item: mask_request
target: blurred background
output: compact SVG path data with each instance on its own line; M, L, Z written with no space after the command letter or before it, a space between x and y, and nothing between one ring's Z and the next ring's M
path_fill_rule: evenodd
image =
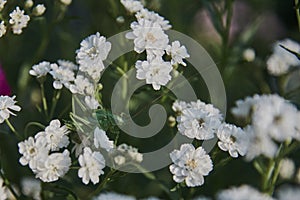
M211 7L212 2L221 5L229 0L212 1L206 0L187 0L183 1L165 0L144 0L146 7L157 12L171 22L173 29L184 33L193 38L203 45L218 66L223 78L226 89L228 110L233 106L235 101L254 94L271 93L281 93L276 84L275 77L268 75L266 68L266 61L272 50L272 46L275 41L287 38L300 42L300 37L293 0L236 0L232 1L232 15L230 23L221 31L218 15ZM14 35L10 32L0 39L0 61L13 95L17 95L17 100L23 111L11 120L18 130L24 130L25 125L31 121L36 121L46 124L38 113L35 105L40 103L40 95L39 86L35 79L29 76L28 72L32 65L44 60L55 62L59 59L65 59L75 62L75 52L79 47L81 40L90 35L99 32L107 38L130 28L130 23L135 19L124 8L118 0L74 0L68 7L62 7L57 0L34 1L45 4L47 9L45 15L34 19L24 31L23 35ZM204 186L192 189L183 189L183 194L212 196L217 191L232 185L239 185L243 183L248 183L258 187L260 183L258 175L250 164L239 159L232 160L225 165L214 169L212 173L207 177ZM169 190L175 186L168 168L154 172L159 181L151 181L141 174L128 174L110 183L105 189L133 195L139 197L156 196L167 198L165 193L158 183L163 183ZM16 140L9 135L0 134L0 145L2 166L8 173L9 178L18 184L23 174L33 176L27 167L21 167L18 163L19 156L16 146ZM155 149L169 141L173 136L171 132L176 132L176 127L169 127L167 123L161 133L142 142L135 138L121 137L120 141L126 142L138 148L142 153ZM184 76L188 77L200 100L210 102L206 86L200 75L194 77L195 71L192 67L186 67L184 71ZM150 92L147 94L137 95L138 102L145 101L141 104L132 105L131 113L136 113L141 107L146 111L135 118L138 124L145 124L149 123L147 114L149 103L158 95ZM112 86L118 80L112 68L100 82L105 86L102 92L104 105L108 108ZM71 109L70 95L67 91L63 91L62 98L59 102L55 115L61 119L68 119L68 113ZM80 180L75 178L72 183L78 183L73 190L83 196L95 188L82 185ZM299 90L296 92L281 94L299 106L300 100ZM300 72L296 70L288 87L294 88L298 86ZM51 100L53 94L52 81L49 77L46 86L46 97ZM16 3L22 5L20 1L10 1L8 6L13 10ZM226 122L234 122L232 117L228 111L226 117ZM30 128L29 135L35 133L38 129ZM173 100L169 98L164 104L171 105ZM251 55L245 54L246 49L252 51ZM296 162L296 166L300 165L299 158ZM68 184L66 180L61 180L63 184ZM221 16L225 22L227 16ZM2 129L8 128L1 124ZM170 105L167 110L171 113ZM72 172L76 178L76 171ZM255 57L251 56L255 52Z

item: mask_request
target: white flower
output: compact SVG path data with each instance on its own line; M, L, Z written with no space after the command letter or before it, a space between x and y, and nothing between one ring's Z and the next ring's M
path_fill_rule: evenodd
M110 151L114 146L113 141L110 141L105 131L96 127L94 131L94 144L96 148L99 148L100 147L106 150L106 151Z
M60 0L61 3L67 6L71 4L72 2L72 0Z
M85 96L85 103L89 108L93 110L93 109L97 109L100 105L99 102L94 98L96 97L89 96Z
M131 196L120 194L109 192L111 193L105 193L101 194L98 196L93 198L93 200L135 200L135 198Z
M253 112L252 119L252 123L255 129L261 132L264 132L270 135L274 139L280 142L282 142L293 137L294 136L296 127L298 123L297 118L297 110L295 106L288 102L283 99L283 98L276 95L269 95L257 103L256 102L255 108Z
M28 139L19 143L18 142L19 152L22 156L19 160L20 163L24 166L28 164L29 164L29 167L34 171L36 170L39 160L44 160L48 155L48 151L45 146L46 146L44 141L43 140L39 140L35 141L33 137L29 137Z
M16 96L11 97L7 96L0 95L0 124L4 122L4 121L10 117L10 115L15 115L13 116L17 115L15 114L11 111L15 111L19 112L21 109L21 107L17 105L15 105L16 103L16 101L14 100Z
M33 14L36 16L40 16L44 14L46 10L46 7L42 4L38 4L33 10Z
M121 156L123 156L127 162L134 161L134 162L138 162L138 163L142 162L143 158L143 154L139 153L137 148L130 146L124 143L120 145L117 148L117 152L114 152L118 154L121 153Z
M148 9L141 9L140 11L135 14L137 15L135 15L138 21L142 19L148 20L154 23L158 23L163 30L167 30L171 29L172 26L169 23L169 21L164 19L165 18L161 16L153 11L149 11Z
M73 70L66 67L62 67L57 65L58 64L52 64L50 65L51 69L50 73L55 81L53 83L53 87L56 89L62 89L63 85L67 88L69 88L71 83L70 82L75 80L75 76Z
M182 110L181 114L177 117L177 121L178 123L177 127L180 133L190 138L195 138L199 140L208 140L213 138L214 134L221 124L221 120L223 120L222 115L221 115L219 110L215 108L211 105L209 104L205 104L199 100L196 102L191 102L189 106L186 108Z
M30 75L39 77L45 76L50 72L51 66L50 68L50 63L46 61L43 61L36 65L32 66L32 68L29 72Z
M207 197L201 196L191 199L194 200L210 200L212 199Z
M0 11L2 11L4 7L7 2L7 0L0 0Z
M5 35L6 31L6 27L4 21L1 21L0 26L0 38Z
M31 8L34 4L33 0L26 0L24 4L24 7L27 8Z
M217 135L220 141L218 143L219 148L224 151L228 151L231 157L238 157L238 153L239 154L243 157L246 153L248 149L249 143L249 138L246 134L242 129L231 124L222 124L217 131Z
M101 37L99 32L86 38L80 43L80 47L81 48L76 51L77 56L76 57L77 61L79 64L79 70L83 72L85 72L90 76L97 82L100 78L100 73L104 70L104 66L103 61L107 58L108 54L111 49L111 43L106 41L106 38L102 36Z
M12 26L13 33L16 34L20 34L22 33L22 29L26 27L30 19L30 17L29 16L24 14L24 10L20 10L19 6L18 8L17 6L16 8L13 12L9 14L10 18L9 22Z
M79 94L84 95L93 96L95 92L95 88L93 84L89 81L89 79L81 75L77 75L74 81L74 84L71 84L69 90L74 94Z
M69 151L65 149L63 153L53 153L48 156L44 161L39 162L37 169L36 178L40 178L43 182L52 182L57 180L68 172L71 165L71 159L69 155Z
M103 168L105 167L105 162L104 158L100 152L92 152L90 148L89 147L85 147L84 149L84 153L83 154L79 156L79 163L81 167L78 171L78 175L81 179L82 177L82 181L84 184L88 184L90 180L93 184L95 184L99 182L99 176L102 174L104 174Z
M151 61L137 61L135 66L137 70L137 76L136 74L137 79L142 80L146 80L147 85L148 84L152 84L152 85L155 90L160 90L161 86L165 86L171 79L172 78L170 74L173 68L172 67L170 63L171 62L164 62L163 60L159 59L155 59Z
M114 158L114 162L118 165L122 165L126 162L126 158L124 156L118 155L115 157Z
M87 146L90 146L92 143L89 136L87 136L83 133L78 132L79 138L80 136L81 143L78 143L74 141L71 141L74 143L74 147L72 148L72 152L75 152L75 156L78 157L81 153L82 155L83 148Z
M57 62L60 68L68 69L74 71L74 70L78 70L78 66L72 62L67 60L58 60Z
M218 193L217 198L217 200L270 200L274 199L266 194L260 193L259 191L252 187L247 185L243 185L239 187L231 187L230 189L224 190Z
M276 193L278 194L276 195L278 200L294 200L299 199L300 194L300 190L299 187L285 186L281 187Z
M135 13L141 10L142 8L143 10L143 4L138 0L122 0L120 1L122 4L126 9L127 10L131 13Z
M67 135L69 132L66 126L64 124L62 127L60 121L56 119L57 120L52 120L49 125L45 129L45 131L39 132L39 133L35 135L35 139L38 140L44 140L48 149L52 151L56 151L60 149L60 148L67 147L69 143L69 139Z
M183 64L181 65L186 66L186 63L182 60L191 56L188 54L186 49L185 46L181 46L179 41L175 41L170 45L168 45L166 49L166 53L171 56L172 59L171 62L172 65L179 64Z
M190 105L186 103L186 102L178 100L177 100L173 103L172 108L172 110L175 112L180 114L181 112L189 106Z
M267 68L270 74L277 76L284 74L288 72L290 66L296 66L300 64L300 61L296 56L289 52L285 49L281 47L281 45L288 49L297 53L300 53L300 45L294 41L289 39L284 39L286 40L279 41L274 44L273 53L269 58L267 62Z
M171 172L173 175L173 180L178 183L185 181L186 185L189 187L201 186L204 182L204 176L207 176L213 168L212 160L202 147L198 147L196 150L192 144L184 144L180 146L180 150L175 150L169 154L174 164L169 167Z
M253 129L253 127L249 126L248 125L245 129L246 134L248 135L250 139L249 144L248 150L246 156L246 160L250 161L252 160L256 157L260 155L263 155L269 158L273 158L275 155L278 149L278 148L275 142L265 133L263 133Z
M2 178L0 178L0 200L7 200L8 196L8 189L4 186L4 182Z
M160 57L164 55L164 51L167 47L169 40L168 35L166 35L161 27L157 22L153 22L145 19L141 19L137 21L139 22L132 22L131 24L131 28L133 31L126 34L126 38L134 40L134 50L139 54L145 51L146 49L148 59L156 56Z
M245 61L250 62L254 61L255 59L255 53L254 49L250 48L248 48L244 50L243 53L243 57Z
M41 183L37 179L31 178L27 177L29 178L23 178L21 181L21 183L22 193L28 197L31 197L35 200L41 200Z
M295 172L295 164L293 160L286 158L285 158L280 161L280 169L279 174L281 178L286 179L291 179L293 176Z

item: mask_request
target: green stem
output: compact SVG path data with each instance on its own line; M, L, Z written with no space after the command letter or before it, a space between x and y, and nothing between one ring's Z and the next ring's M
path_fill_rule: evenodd
M100 193L101 191L111 179L111 177L116 171L115 169L111 169L111 171L107 174L103 180L93 193L91 193L88 199Z
M300 15L299 4L299 0L295 0L296 13L297 17L299 31L300 33Z
M38 122L30 122L25 126L24 133L26 138L28 135L28 128L32 126L36 126L40 128L45 129L45 126L42 124Z
M49 118L48 115L48 108L47 101L45 95L45 90L44 85L42 82L40 85L41 90L42 102L45 115L47 119L47 122Z
M11 193L14 197L15 199L19 199L17 198L19 197L11 185L9 181L4 175L2 172L1 168L0 171L0 176L3 180L5 184L5 186L9 189Z
M54 95L52 99L52 105L50 113L50 117L48 118L52 119L56 106L61 94L61 90L56 91L58 90L56 90Z
M12 125L8 119L5 120L5 121L9 127L11 131L15 134L18 139L22 140L22 138L20 134L16 131L13 125Z

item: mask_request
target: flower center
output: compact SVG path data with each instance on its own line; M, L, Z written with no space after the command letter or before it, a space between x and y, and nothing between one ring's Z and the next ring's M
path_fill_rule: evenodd
M98 56L99 52L95 46L92 47L86 51L87 55L93 59Z
M201 128L203 127L205 122L204 119L200 118L199 120L198 118L198 123Z
M237 138L236 140L236 137L231 135L230 138L230 139L232 143L236 142Z
M147 41L151 42L155 42L156 40L155 36L151 33L147 33L146 38Z
M33 147L32 146L29 150L29 153L32 155L36 154L36 149Z
M194 159L190 159L192 160L187 161L185 165L187 167L190 169L195 169L197 167L197 163Z
M282 116L278 115L273 118L273 122L276 124L280 124L281 120L282 120Z

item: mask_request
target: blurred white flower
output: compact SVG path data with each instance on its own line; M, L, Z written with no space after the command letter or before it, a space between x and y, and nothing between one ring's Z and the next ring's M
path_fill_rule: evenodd
M210 200L212 199L207 197L201 196L191 199L194 200Z
M105 131L96 127L94 131L94 144L96 148L102 148L106 150L106 151L110 151L114 146L114 145L113 141L109 140L109 139Z
M71 93L76 94L86 95L90 96L94 96L95 91L95 87L94 84L89 81L89 79L81 75L77 75L74 81L74 84L71 84L69 90L70 88Z
M177 100L173 103L172 108L172 110L177 113L179 114L190 105L186 103L186 102L178 100Z
M4 7L7 2L7 0L0 0L0 11L2 11Z
M169 154L174 164L170 165L169 169L173 175L173 180L178 183L185 181L186 185L189 187L201 186L204 182L204 176L207 176L213 168L212 160L202 147L198 147L196 150L192 144L184 144L180 146L180 150L175 150Z
M134 50L139 54L145 51L146 50L147 55L148 59L156 56L159 57L163 56L165 52L164 52L167 47L169 40L168 35L166 35L161 27L157 22L153 22L145 19L141 19L137 21L139 22L132 22L131 24L131 28L133 31L126 34L126 38L134 40Z
M32 178L26 177L22 179L21 182L22 193L28 197L30 197L34 199L35 200L41 200L41 184L39 180Z
M58 60L57 62L60 68L68 69L74 71L74 70L78 70L78 66L72 62L67 60Z
M0 124L2 123L12 115L16 116L16 114L12 112L14 111L19 112L21 109L21 107L17 105L16 106L16 101L14 100L16 96L11 97L7 96L0 95Z
M146 80L146 84L152 84L154 90L160 90L161 86L165 86L171 79L172 78L170 74L173 68L170 62L166 62L161 59L158 58L151 61L137 61L135 66L137 70L137 74L136 75L137 79L142 80Z
M0 200L7 200L8 196L8 189L4 186L4 182L2 178L0 176Z
M224 190L218 193L217 198L215 199L220 200L272 200L274 199L266 194L260 193L259 191L252 187L247 185L243 185L239 187L232 187L229 189Z
M61 3L67 6L71 4L72 2L72 0L60 0Z
M114 157L114 162L118 165L122 165L126 162L126 158L124 156L118 155Z
M16 9L12 12L9 14L10 18L9 22L12 26L13 33L16 34L21 34L23 28L27 27L27 25L30 19L30 16L24 14L24 10L20 10L19 6L18 8L17 6Z
M19 160L20 163L24 166L28 164L29 164L29 167L34 171L36 170L39 160L44 160L48 155L48 148L47 150L45 141L41 140L39 140L35 141L33 137L29 137L28 139L18 143L19 151L19 152L22 156Z
M33 0L26 0L24 4L24 7L27 8L31 8L34 4Z
M92 96L85 96L85 103L89 108L93 110L98 108L100 105L96 98Z
M244 50L243 53L243 59L248 62L251 62L255 60L255 55L256 57L254 49L250 48L248 48Z
M285 186L287 185L283 186L276 192L276 196L278 200L294 200L299 199L300 195L300 189L299 187Z
M132 160L139 163L142 162L143 158L143 154L139 153L137 148L131 146L124 143L122 144L117 147L117 151L121 152L125 157L127 154L127 158L129 156L131 160Z
M285 158L280 161L280 169L279 174L281 178L286 179L291 179L293 176L295 172L295 165L294 161L288 158Z
M136 15L135 15L138 21L142 19L148 20L154 23L158 23L163 30L167 30L171 29L172 26L169 23L169 21L164 19L165 18L161 16L153 11L148 11L150 10L143 8L145 9L141 9L138 13L137 11Z
M143 4L138 0L122 0L120 1L122 4L126 9L127 10L131 13L135 13L141 10L142 8L143 10Z
M49 125L45 129L45 131L40 132L34 136L37 141L40 140L44 140L46 144L47 149L52 151L56 151L64 147L67 147L69 143L69 139L67 135L69 132L66 126L65 125L61 126L61 124L59 120L57 118L56 120L52 120Z
M175 41L170 45L168 45L166 49L166 53L171 56L172 59L171 62L172 65L179 64L183 64L181 65L186 66L186 63L182 60L191 56L187 53L187 51L184 45L181 46L179 41Z
M300 184L300 168L298 168L295 178L295 181L298 183L296 184Z
M50 65L51 69L50 74L51 74L54 80L53 85L54 88L57 89L62 89L63 85L67 88L69 88L71 83L70 82L75 80L75 76L73 71L71 69L59 66L56 64L52 64Z
M115 193L111 192L109 193L105 193L101 194L98 196L93 198L93 200L135 200L135 198L131 196L120 194Z
M288 49L297 53L300 53L300 44L294 41L289 39L286 39L281 41L277 41L274 45L273 49L273 53L269 58L267 61L267 68L270 74L277 76L282 75L288 72L289 68L292 66L296 66L300 65L300 60L294 55L283 48L280 46L283 46Z
M218 143L219 148L224 151L228 151L231 157L238 157L238 153L239 154L243 157L246 153L248 149L249 143L249 138L246 134L242 129L231 124L222 124L217 131L217 137L218 137L220 141Z
M40 77L45 76L50 72L51 66L50 68L50 63L46 61L43 61L38 64L32 66L32 68L29 72L30 75L35 76L39 78Z
M104 67L103 61L107 58L108 54L111 49L111 43L106 41L106 38L102 36L97 31L97 33L86 38L80 43L80 49L77 50L76 53L77 54L76 59L79 64L79 70L83 72L86 72L94 81L98 82L100 78L100 74L104 69L105 65Z
M0 26L0 38L5 35L6 31L6 27L4 21L1 21Z
M33 14L36 16L40 16L44 14L46 10L46 6L45 8L44 4L39 4L34 8L33 9Z
M82 181L84 184L88 184L90 181L94 184L95 184L99 182L99 178L101 174L104 174L103 168L105 167L105 162L104 158L100 152L92 152L92 151L89 147L85 147L83 151L84 151L82 155L80 155L78 160L81 167L78 171L78 175L81 179L82 177Z
M69 151L65 149L63 153L53 153L48 156L44 161L40 160L37 167L36 178L40 178L43 182L52 182L57 180L68 172L71 165L71 159L69 155Z
M178 125L177 126L180 133L190 138L195 138L199 140L208 140L213 138L216 131L219 127L223 118L219 110L215 108L210 104L205 104L199 100L196 102L191 102L187 108L183 109L181 113L177 118Z

